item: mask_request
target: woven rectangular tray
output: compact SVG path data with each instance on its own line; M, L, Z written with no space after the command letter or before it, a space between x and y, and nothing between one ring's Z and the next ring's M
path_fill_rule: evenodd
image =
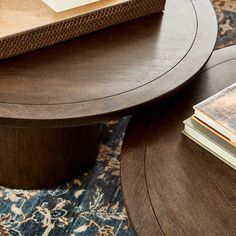
M98 2L63 12L57 14L40 0L1 0L0 9L0 59L6 58L47 46L60 42L113 25L144 16L164 10L165 0L102 0Z

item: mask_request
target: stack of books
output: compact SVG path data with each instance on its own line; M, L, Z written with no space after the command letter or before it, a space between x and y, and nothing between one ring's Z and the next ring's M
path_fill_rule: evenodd
M198 104L194 106L194 115L184 121L185 126L183 133L184 134L207 150L220 159L229 165L236 170L236 82L230 86L209 98Z

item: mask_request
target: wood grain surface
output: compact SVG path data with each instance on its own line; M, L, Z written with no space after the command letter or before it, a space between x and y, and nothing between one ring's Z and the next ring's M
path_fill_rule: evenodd
M180 133L184 127L182 121L193 114L192 106L236 82L236 46L214 52L213 56L197 78L186 88L182 92L161 104L154 106L150 109L137 115L132 118L125 137L121 165L122 186L126 204L130 218L138 235L232 235L236 235L236 172L211 154Z
M30 189L42 188L56 186L77 177L89 169L95 162L99 150L100 138L100 125L91 125L73 128L40 129L6 128L0 128L0 185L11 188Z
M217 33L217 22L210 1L200 0L168 0L164 14L156 14L69 41L65 43L1 61L0 66L0 124L4 126L27 127L62 127L83 125L98 122L119 116L129 114L153 101L159 100L179 89L196 74L208 59L213 49Z

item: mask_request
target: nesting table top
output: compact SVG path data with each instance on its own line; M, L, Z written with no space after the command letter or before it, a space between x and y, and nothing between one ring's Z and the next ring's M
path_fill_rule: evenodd
M0 61L0 123L4 125L40 127L65 126L74 126L102 121L114 117L125 115L143 107L149 102L161 99L179 89L196 74L209 58L213 49L217 33L217 22L210 1L201 0L177 1L167 0L165 13L161 14L156 14L116 26L53 46L15 57Z
M216 51L200 75L187 87L181 93L143 113L137 115L132 118L125 137L121 165L122 187L128 212L137 234L142 236L151 235L235 235L236 231L235 221L236 217L236 171L224 163L207 151L180 133L184 128L183 121L194 113L192 106L220 91L226 87L236 82L236 46Z

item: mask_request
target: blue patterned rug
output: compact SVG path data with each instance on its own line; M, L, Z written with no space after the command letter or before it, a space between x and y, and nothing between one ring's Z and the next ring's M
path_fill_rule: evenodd
M112 121L103 125L103 131L99 157L95 166L90 172L70 182L54 188L30 191L16 190L0 187L0 236L6 236L10 235L15 236L21 235L28 236L64 236L68 235L75 236L93 235L100 236L128 236L135 235L129 221L122 197L120 181L120 152L124 133L129 121L129 116L118 121ZM236 0L212 0L214 6L218 17L219 25L219 33L216 47L220 48L231 45L236 44Z
M90 172L70 182L57 187L41 190L28 191L7 189L8 188L0 187L0 234L5 236L10 235L39 236L53 235L57 236L62 235L96 235L100 236L125 235L134 235L129 223L122 196L120 185L120 155L122 140L129 120L129 116L120 120L104 124L102 128L102 139L100 147L100 151L96 164Z

